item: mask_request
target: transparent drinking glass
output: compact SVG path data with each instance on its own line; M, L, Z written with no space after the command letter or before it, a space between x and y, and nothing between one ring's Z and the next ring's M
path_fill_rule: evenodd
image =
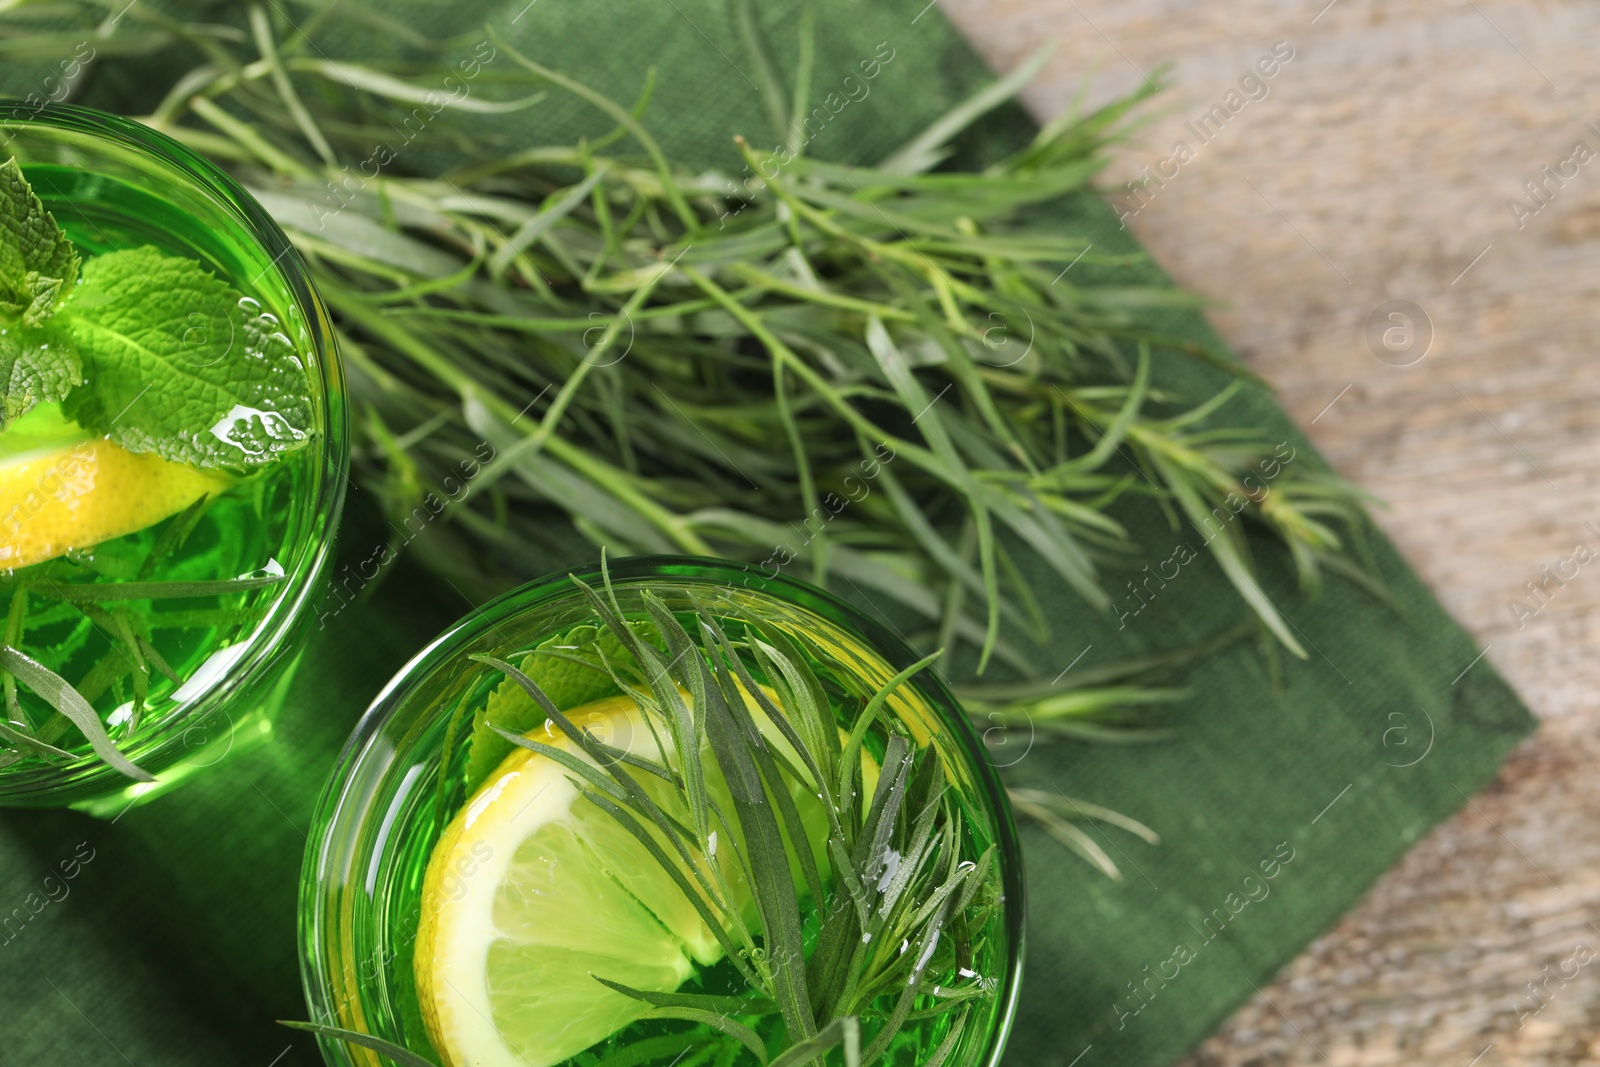
M231 749L270 737L272 716L303 644L311 595L328 561L344 498L349 459L346 397L329 318L297 253L266 211L238 184L184 144L137 123L82 107L0 102L0 162L12 158L86 264L104 253L154 246L160 253L192 259L238 293L224 345L202 332L184 336L206 360L249 358L266 337L275 346L287 341L305 373L311 424L298 428L308 443L198 503L186 538L163 547L162 559L185 578L227 580L254 573L262 582L251 593L167 601L129 599L99 604L85 624L42 594L30 598L23 652L53 663L76 687L101 687L81 665L111 647L117 614L154 629L137 635L132 647L156 651L137 667L146 675L136 714L128 700L131 675L114 680L90 701L121 753L157 781L139 784L91 754L78 731L35 719L29 725L51 734L68 759L0 741L0 806L79 806L98 813L118 812L212 765ZM106 582L130 578L111 564L126 547L112 541L67 554L67 564ZM4 598L14 598L35 567L0 573ZM158 540L164 524L127 536ZM149 604L144 615L129 615L127 605ZM238 564L237 573L206 572ZM19 707L7 704L14 726Z
M643 597L648 592L682 617L702 609L731 635L752 624L804 638L823 657L828 684L859 700L919 659L904 643L842 601L809 585L738 564L688 557L639 557L536 581L475 610L420 651L381 691L350 737L325 787L313 817L300 890L301 969L311 1020L324 1026L361 1032L439 1060L422 1019L414 977L414 950L422 914L425 869L442 830L473 795L465 783L467 711L480 705L487 670L478 655L507 657L596 621L597 616L572 576L603 592L606 574L624 619L646 618ZM998 1062L1015 1008L1022 960L1023 892L1020 849L1006 794L964 712L943 686L924 669L890 702L900 730L938 757L976 848L994 847L994 907L986 916L982 946L962 974L979 977L987 990L945 1062L946 1067L991 1067ZM385 1063L369 1049L323 1035L324 1056L335 1067ZM630 1027L584 1055L631 1058ZM922 1062L931 1047L917 1046L892 1062ZM472 801L477 813L492 783Z

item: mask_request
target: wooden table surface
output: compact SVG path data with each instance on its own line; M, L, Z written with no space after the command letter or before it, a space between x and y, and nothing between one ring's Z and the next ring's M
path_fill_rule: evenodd
M1118 152L1112 175L1119 185L1148 167L1163 179L1126 222L1178 282L1226 305L1211 316L1221 333L1279 392L1288 410L1342 474L1388 503L1377 519L1543 722L1488 791L1417 846L1363 901L1183 1063L1200 1065L1538 1065L1600 1063L1600 715L1600 655L1600 375L1593 372L1600 289L1600 6L1556 0L1438 0L1428 3L1141 0L941 0L941 5L996 68L1009 71L1046 40L1057 50L1026 100L1040 118L1058 114L1091 74L1091 102L1124 92L1165 61L1174 63L1165 116ZM1279 41L1292 58L1228 96ZM1367 322L1388 301L1410 301L1411 334L1383 308L1372 345ZM1524 584L1559 574L1539 606ZM1225 110L1204 129L1198 120L1220 104Z

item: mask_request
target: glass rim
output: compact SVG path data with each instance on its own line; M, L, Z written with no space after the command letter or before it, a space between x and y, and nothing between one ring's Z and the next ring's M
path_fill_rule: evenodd
M553 572L493 598L450 625L403 664L371 701L336 758L313 810L312 826L323 830L308 841L302 866L298 913L302 986L312 1018L338 1019L337 996L318 946L346 943L342 937L327 938L338 926L319 876L334 848L351 840L335 829L369 815L370 795L346 799L345 791L352 775L383 728L413 693L434 673L484 633L528 611L574 594L573 576L596 586L607 572L613 584L659 578L688 585L739 586L814 612L863 641L897 671L921 659L903 639L836 595L785 574L771 575L757 565L703 557L661 554L629 557ZM930 670L914 681L948 728L948 738L965 756L995 822L1008 952L999 1006L981 1067L997 1067L1018 1009L1024 956L1026 900L1021 842L1006 790L971 721L948 687ZM319 1041L326 1053L333 1042Z
M305 501L322 534L306 537L292 561L282 561L287 584L248 638L249 648L224 676L227 682L212 689L152 732L118 746L146 770L157 775L192 750L184 737L191 728L211 724L240 690L269 674L309 609L311 598L329 562L345 500L351 451L344 373L326 307L311 282L307 266L281 227L242 185L201 154L159 130L124 117L79 105L60 103L32 104L12 98L0 98L0 128L10 132L25 128L62 130L111 142L179 172L228 215L270 258L270 265L300 309L316 358L316 372L307 376L319 398L322 413L320 461L312 465L318 479L314 498ZM48 766L0 775L0 805L56 805L99 797L123 784L137 785L106 764L77 761L62 767ZM65 767L75 774L70 784L52 783Z

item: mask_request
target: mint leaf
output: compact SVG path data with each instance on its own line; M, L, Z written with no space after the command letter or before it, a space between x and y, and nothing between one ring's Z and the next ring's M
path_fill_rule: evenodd
M0 313L19 318L26 326L40 326L72 292L79 273L79 258L61 228L37 198L14 157L0 165Z
M602 656L615 667L628 656L613 633L586 624L550 638L536 647L544 651L557 650L594 664L594 668L560 657L530 651L516 666L545 693L560 711L566 711L620 692L602 666ZM483 707L474 713L474 727L469 744L466 777L468 793L474 792L516 747L495 731L492 726L523 735L545 721L545 713L519 685L507 677L489 694ZM646 631L635 625L636 632L645 637Z
M70 334L54 320L40 327L14 325L0 326L0 430L5 430L15 420L40 403L60 401L82 380L82 366Z
M242 312L242 295L197 262L144 247L98 255L86 264L66 320L82 361L84 384L66 396L65 412L91 432L106 434L123 447L203 468L247 468L267 463L307 443L314 420L305 367L274 321Z
M79 259L70 242L30 187L15 157L0 165L0 430L41 402L60 401L82 379L82 366L71 339L56 323L47 321L71 294L79 274Z
M242 295L194 261L146 247L103 254L83 267L69 240L31 188L15 158L0 164L0 430L38 403L64 401L65 413L91 432L106 434L123 447L203 468L248 468L269 462L308 442L313 415L305 368L273 320L243 313ZM59 319L52 318L71 297L70 310Z

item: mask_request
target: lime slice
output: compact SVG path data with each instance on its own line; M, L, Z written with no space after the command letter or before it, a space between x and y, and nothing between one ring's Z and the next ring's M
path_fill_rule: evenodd
M8 426L0 436L0 568L21 568L144 529L186 508L201 496L227 488L231 479L222 473L202 471L149 454L135 454L103 438L93 438L60 414L59 405L40 405Z
M644 991L670 992L722 956L722 947L673 878L613 817L580 795L567 770L546 757L518 747L448 825L432 853L426 874L414 965L420 1004L430 1038L448 1067L550 1067L603 1040L645 1014L650 1006L595 982L597 976ZM649 758L658 758L649 726L631 698L616 695L566 712L569 718L613 746ZM725 841L711 851L744 922L754 923L754 904L733 855L740 843ZM821 856L827 840L826 817L819 799L790 783L815 856ZM701 749L708 794L725 812L733 811L727 787L707 749ZM526 735L571 753L579 750L551 724ZM793 752L747 696L754 718L774 747ZM668 784L635 772L661 805L670 804Z

